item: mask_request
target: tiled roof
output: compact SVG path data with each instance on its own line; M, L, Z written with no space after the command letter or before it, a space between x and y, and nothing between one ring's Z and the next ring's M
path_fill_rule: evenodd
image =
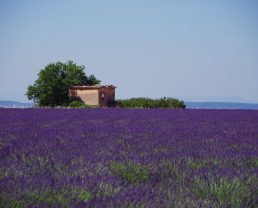
M82 85L80 86L72 86L71 89L93 89L108 88L117 88L113 85Z

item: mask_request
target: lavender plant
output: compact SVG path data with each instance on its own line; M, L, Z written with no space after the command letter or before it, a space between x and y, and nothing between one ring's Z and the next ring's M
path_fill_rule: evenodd
M0 207L133 207L258 207L258 111L252 110L179 110L157 109L0 109Z

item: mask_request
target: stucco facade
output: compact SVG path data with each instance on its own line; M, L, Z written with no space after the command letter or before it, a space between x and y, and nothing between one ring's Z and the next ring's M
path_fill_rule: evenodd
M115 89L116 87L112 85L96 85L94 86L74 86L70 88L69 93L71 98L75 99L79 99L88 105L93 105L101 107L106 107L112 105L112 104L115 100Z

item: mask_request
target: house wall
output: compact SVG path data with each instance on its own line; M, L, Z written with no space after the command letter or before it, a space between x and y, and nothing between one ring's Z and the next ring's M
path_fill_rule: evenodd
M90 105L99 105L99 89L86 89L88 90L82 89L72 89L70 92L71 97L75 97L73 98L79 97L85 104Z
M99 93L99 103L100 107L104 107L109 106L109 103L113 101L115 101L115 88L100 88Z

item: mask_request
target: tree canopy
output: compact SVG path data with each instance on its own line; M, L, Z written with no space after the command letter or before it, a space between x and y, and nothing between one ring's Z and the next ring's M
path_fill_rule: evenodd
M100 83L101 81L97 79L94 75L86 76L85 69L84 65L80 66L76 64L72 61L68 61L67 63L63 63L59 62L53 63L48 64L44 69L41 69L38 75L38 78L33 85L29 85L26 94L29 100L31 100L39 106L49 106L53 107L56 106L65 105L70 102L69 93L69 87L77 85L95 85Z

